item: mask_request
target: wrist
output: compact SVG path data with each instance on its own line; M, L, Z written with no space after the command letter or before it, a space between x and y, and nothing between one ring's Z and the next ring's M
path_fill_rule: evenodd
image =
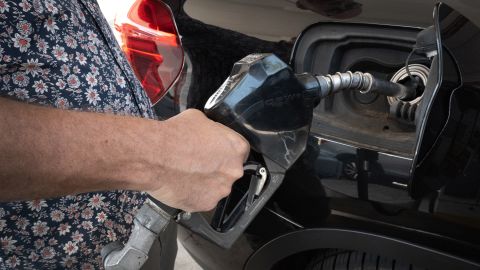
M86 159L87 161L82 164L88 166L82 168L84 175L87 171L93 181L85 181L87 183L99 186L91 188L106 190L133 190L142 191L151 190L158 181L155 176L160 168L154 163L156 158L162 156L164 153L158 153L158 142L157 138L164 136L160 132L162 124L158 121L138 118L119 116L115 116L110 123L106 123L101 132L104 136L102 140L98 140L96 144L91 146L94 149L86 150L92 157Z
M127 189L143 191L155 190L159 188L164 177L159 177L164 175L164 161L172 154L164 147L168 140L166 133L168 129L165 122L153 120L142 119L141 121L135 121L136 125L125 130L124 138L126 149L122 152L125 159L119 158L119 162L120 172L117 178L120 182Z

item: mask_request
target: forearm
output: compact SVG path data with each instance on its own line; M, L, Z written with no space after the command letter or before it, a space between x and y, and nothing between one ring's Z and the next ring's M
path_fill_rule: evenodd
M143 155L152 155L145 146L144 131L147 126L161 125L161 122L130 117L68 111L31 105L0 98L0 201L6 201L53 197L63 195L94 191L119 189L146 190L152 185L148 161L144 162ZM162 136L161 132L157 135L158 139Z
M28 200L88 192L112 190L132 190L147 191L157 199L173 207L191 211L203 211L212 209L220 199L230 194L232 183L243 175L243 163L248 155L249 146L245 139L233 131L206 118L204 114L196 110L188 110L166 121L158 121L132 117L69 111L32 105L0 98L0 201Z

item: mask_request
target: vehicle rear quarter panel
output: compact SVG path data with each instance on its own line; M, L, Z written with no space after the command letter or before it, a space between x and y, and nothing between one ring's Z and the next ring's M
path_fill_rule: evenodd
M295 0L266 0L262 1L252 0L196 0L186 2L184 8L188 15L205 23L217 26L253 36L268 40L288 40L295 37L303 30L310 25L318 22L333 21L341 20L327 17L310 10L298 8ZM360 0L361 12L358 16L340 21L348 22L354 22L425 27L432 24L432 14L433 6L438 1L430 0L421 1L415 0Z

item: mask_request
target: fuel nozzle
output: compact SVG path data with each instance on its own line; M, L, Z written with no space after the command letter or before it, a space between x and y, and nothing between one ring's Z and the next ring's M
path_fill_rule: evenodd
M205 106L205 112L213 119L227 125L234 122L238 121L240 115L246 112L251 115L257 109L263 107L253 107L256 109L249 109L251 105L261 102L268 107L284 108L280 111L288 111L290 104L293 109L299 108L301 96L306 106L312 99L315 106L323 97L345 90L359 91L364 94L374 92L388 96L395 97L401 100L410 100L416 97L416 84L402 84L375 77L369 73L355 72L336 73L332 75L316 75L309 73L295 74L289 66L273 54L251 54L235 63L230 75L221 87L210 97ZM266 110L262 113L270 112L272 110Z
M408 100L413 99L416 95L416 87L409 87L405 85L374 77L369 73L346 71L348 72L342 73L338 72L333 75L324 75L316 76L309 73L295 74L297 78L305 88L307 92L309 92L321 99L327 96L343 90L348 90L359 91L363 94L365 94L373 92L388 96L396 97L401 100Z
M232 128L245 137L250 143L252 149L266 156L284 168L288 168L303 152L313 114L313 109L322 98L343 90L361 91L363 93L376 92L384 95L397 97L402 100L407 100L415 97L416 87L392 82L377 78L368 73L356 72L337 73L333 75L318 76L309 73L295 74L291 67L273 54L251 54L235 63L229 77L209 99L205 105L205 113L211 119Z

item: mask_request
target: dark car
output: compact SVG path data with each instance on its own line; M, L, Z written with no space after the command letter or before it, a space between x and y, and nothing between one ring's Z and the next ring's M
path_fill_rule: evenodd
M404 84L416 82L416 96L407 100L376 94L345 91L325 98L315 109L306 151L287 173L282 184L230 249L224 248L182 226L178 226L178 238L195 260L206 269L480 269L480 1L474 0L437 2L430 0L215 0L175 1L137 0L130 11L127 22L117 21L117 29L121 32L125 50L137 75L156 104L155 109L161 118L167 118L187 108L203 108L208 98L227 78L234 63L250 53L273 53L291 66L295 73L331 74L350 71L369 72L376 77ZM248 188L248 178L236 182L228 201L223 201L215 211L202 214L211 224L197 224L196 231L216 230L220 235L234 229L237 224L228 220Z

